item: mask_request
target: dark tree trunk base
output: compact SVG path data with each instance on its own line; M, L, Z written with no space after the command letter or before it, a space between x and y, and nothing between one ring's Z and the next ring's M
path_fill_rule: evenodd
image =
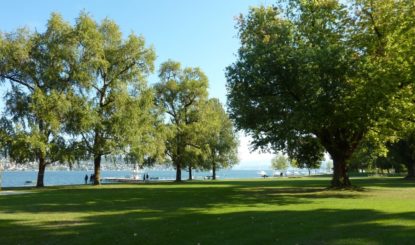
M336 178L336 176L333 176L333 178L331 182L331 188L340 188L340 189L344 188L348 188L352 187L352 185L348 176L344 176L339 178Z
M39 160L39 167L38 171L37 182L36 187L41 188L39 187L44 187L44 176L46 167L46 163L44 158L40 157Z
M175 182L181 182L182 178L181 180L181 166L180 164L176 164L176 178Z
M214 162L212 170L212 180L216 180L216 166Z
M100 156L99 154L94 157L94 180L93 178L94 183L92 184L96 185L100 185L101 184L100 181L100 168L101 158L101 154Z
M352 187L351 182L349 178L348 173L346 162L346 157L342 156L332 156L333 160L333 176L331 182L331 187L334 188L340 188L338 189L348 188Z

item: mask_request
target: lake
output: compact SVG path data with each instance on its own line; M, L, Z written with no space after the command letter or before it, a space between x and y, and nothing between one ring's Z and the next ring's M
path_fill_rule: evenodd
M63 185L69 185L84 184L84 178L86 174L89 175L93 173L92 171L46 171L44 182L46 186ZM36 184L37 175L37 171L6 171L1 173L1 187L8 187L33 186ZM221 170L217 171L218 179L233 179L256 178L260 178L259 174L262 170ZM175 180L175 170L146 170L150 178L157 177L161 180ZM134 172L126 170L124 171L101 171L101 177L130 178ZM201 172L193 172L194 179L202 180L206 176L212 175L210 172ZM305 170L292 172L288 171L287 175L305 175L309 173ZM182 170L182 179L188 179L188 172ZM268 176L273 176L273 170L265 171ZM141 179L144 171L139 174ZM313 172L317 174L321 172Z

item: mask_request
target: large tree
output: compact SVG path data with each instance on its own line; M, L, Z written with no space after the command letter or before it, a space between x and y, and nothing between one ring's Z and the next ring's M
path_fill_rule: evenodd
M80 137L85 147L94 160L94 184L100 184L101 158L106 155L122 153L129 149L136 152L135 156L141 159L142 154L137 151L138 144L148 144L152 141L150 136L144 139L139 137L147 137L147 133L151 134L157 116L154 112L153 93L151 89L147 87L146 77L153 69L155 54L152 48L146 47L144 38L131 34L125 40L117 24L106 18L99 24L86 14L81 13L76 23L76 32L79 38L78 52L82 55L81 62L86 82L77 85L77 98L71 111L72 119L68 127L68 131ZM152 147L148 145L144 147Z
M193 133L198 124L199 118L198 111L202 105L206 100L207 96L208 80L205 74L198 68L186 68L182 69L180 63L172 61L167 61L161 65L159 73L160 82L155 85L156 95L156 101L159 106L163 107L165 112L168 116L168 122L167 127L169 132L169 136L166 142L166 153L172 162L176 172L176 181L181 181L181 171L185 166L189 167L189 174L191 179L192 165L198 150L197 141Z
M407 73L394 78L388 63L393 49L397 49L387 37L392 36L393 31L378 25L377 19L372 17L378 14L378 9L369 7L367 0L353 6L359 11L349 13L347 7L334 0L316 1L303 1L297 0L288 2L280 7L266 7L252 8L247 16L241 16L238 23L241 46L238 53L238 60L227 68L228 103L232 117L235 121L237 128L245 130L252 136L254 146L290 152L293 147L307 138L322 146L332 156L334 167L333 178L330 184L334 187L347 187L351 185L347 172L348 167L347 162L368 131L384 118L386 112L394 103L398 91L402 91L403 81L408 82Z
M4 82L10 82L10 87L6 96L6 115L13 123L13 137L10 142L12 157L21 160L37 160L39 165L37 187L44 186L44 175L47 164L60 159L62 151L61 147L65 147L62 134L63 125L66 120L66 114L70 106L70 100L73 95L72 87L76 82L82 80L78 76L77 68L76 51L77 40L72 27L57 14L52 14L47 24L45 32L41 33L22 29L15 32L1 35L0 40L0 80Z

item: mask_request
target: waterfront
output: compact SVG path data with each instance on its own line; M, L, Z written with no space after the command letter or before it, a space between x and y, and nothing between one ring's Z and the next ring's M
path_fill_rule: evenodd
M85 175L89 176L94 172L90 171L46 171L45 176L45 186L64 185L73 185L84 184L84 179ZM1 173L2 180L0 185L3 187L34 186L36 183L37 171L5 171ZM233 169L229 170L219 170L217 173L218 179L233 179L256 178L260 178L260 174L261 170L236 170ZM138 174L140 179L144 173L148 174L150 178L157 178L160 180L173 180L175 176L175 170L154 170L150 169L148 170L143 170ZM108 177L125 178L131 178L134 172L127 170L123 170L117 171L111 170L101 171L101 177L104 178ZM193 179L201 180L212 174L208 171L204 172L195 171L193 174ZM305 171L288 171L287 175L306 175L308 171L304 170ZM182 177L184 180L188 178L188 172L182 171ZM265 171L268 176L272 176L274 172L270 170ZM315 171L312 173L321 173Z

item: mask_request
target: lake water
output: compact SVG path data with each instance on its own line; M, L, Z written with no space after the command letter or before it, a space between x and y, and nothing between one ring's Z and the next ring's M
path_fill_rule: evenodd
M62 185L84 184L84 178L86 174L90 175L93 172L83 171L46 171L44 180L46 186ZM1 182L2 187L31 186L36 185L37 171L6 171L0 174L2 178ZM216 172L219 179L242 178L255 178L259 177L259 171L253 170L224 170ZM169 170L164 171L156 170L149 170L145 172L148 173L149 177L157 177L161 180L173 180L175 177L175 171ZM127 178L132 176L132 171L101 171L101 177L108 177ZM206 176L211 175L209 172L193 172L193 177L196 179L202 179ZM182 170L182 179L188 179L188 173ZM271 176L273 171L268 171ZM139 177L142 178L142 172Z
M44 182L46 186L63 185L69 185L84 184L84 178L86 174L90 175L93 171L46 171ZM37 171L6 171L1 173L1 187L8 187L31 186L36 185ZM232 179L255 178L260 178L260 170L219 170L217 173L218 179ZM175 180L175 171L171 170L147 170L149 177L157 177L161 180ZM128 178L132 176L133 172L131 171L101 171L101 177L105 177ZM212 175L210 172L193 172L194 179L202 180L206 176ZM300 172L288 172L288 175L306 175L308 171L302 171ZM182 170L182 179L188 179L188 172ZM273 171L269 170L264 172L269 176L273 176ZM140 175L142 179L143 172Z

